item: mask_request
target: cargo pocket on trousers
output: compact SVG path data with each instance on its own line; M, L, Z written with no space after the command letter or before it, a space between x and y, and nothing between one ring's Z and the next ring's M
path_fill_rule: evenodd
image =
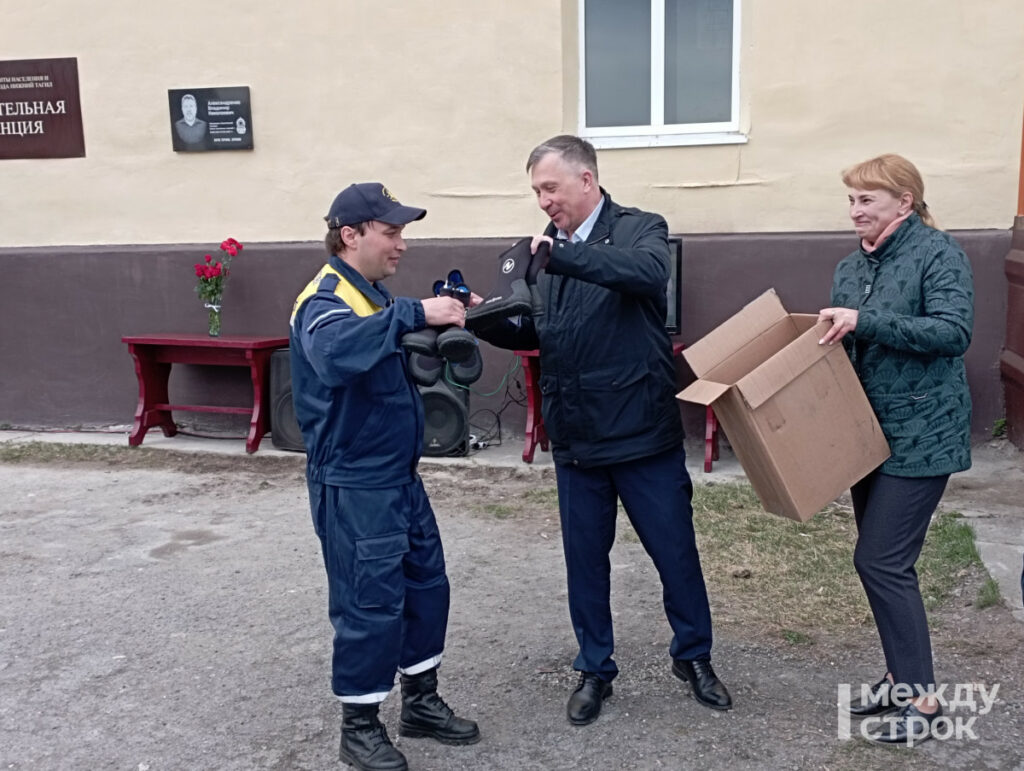
M389 607L399 602L404 595L405 582L402 564L404 556L409 550L407 533L401 532L391 534L357 539L356 544L355 585L356 605L361 608Z

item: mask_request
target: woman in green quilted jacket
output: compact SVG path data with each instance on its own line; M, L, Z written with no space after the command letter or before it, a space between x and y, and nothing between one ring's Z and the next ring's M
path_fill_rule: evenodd
M928 738L943 713L936 695L930 638L915 567L929 524L951 473L970 468L970 401L963 356L970 343L973 324L973 277L967 257L953 238L937 229L923 197L923 180L912 162L891 153L853 166L841 175L849 191L850 216L860 242L859 249L840 262L834 274L830 307L822 310L819 319L833 321L821 344L843 342L890 445L891 457L850 490L859 535L853 559L878 627L887 670L885 676L849 707L852 715L876 722L878 732L861 731L877 741L911 745Z

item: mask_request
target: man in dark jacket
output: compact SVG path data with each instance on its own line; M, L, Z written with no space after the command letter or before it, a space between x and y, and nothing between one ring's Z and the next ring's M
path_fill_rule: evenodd
M573 136L557 136L533 149L526 166L540 207L552 220L543 234L533 239L533 252L542 240L550 244L550 258L536 283L543 310L516 323L505 321L480 332L481 337L504 348L539 348L543 416L555 461L571 618L580 648L573 666L582 673L567 706L569 721L580 726L596 720L618 670L613 658L609 554L614 541L617 503L619 499L662 579L666 614L674 634L670 649L675 675L691 684L697 701L714 709L730 709L731 698L711 667L711 617L692 524L692 485L686 467L670 340L665 328L670 261L666 221L661 216L618 205L599 187L596 154L589 142Z
M477 724L455 716L437 693L437 668L442 658L449 608L449 588L438 527L417 470L423 438L423 408L400 343L402 336L430 325L464 324L465 307L451 296L421 300L391 296L380 281L394 274L406 246L401 234L406 223L425 217L425 210L401 205L380 183L352 184L336 197L326 218L328 262L297 298L292 316L290 339L293 399L307 452L307 480L314 527L321 543L328 580L330 618L335 630L332 687L344 707L340 758L360 769L407 769L405 758L390 742L377 708L393 687L396 671L401 673L402 704L400 734L413 737L431 737L448 744L470 744L480 739Z

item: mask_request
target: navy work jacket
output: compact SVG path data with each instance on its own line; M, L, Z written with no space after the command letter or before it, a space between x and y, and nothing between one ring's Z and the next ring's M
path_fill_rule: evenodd
M421 399L409 375L400 340L405 333L426 327L422 303L417 299L392 297L380 283L371 283L338 257L334 255L297 298L291 320L290 340L293 401L307 451L307 476L310 481L345 487L378 488L402 485L415 480L422 446L424 413Z

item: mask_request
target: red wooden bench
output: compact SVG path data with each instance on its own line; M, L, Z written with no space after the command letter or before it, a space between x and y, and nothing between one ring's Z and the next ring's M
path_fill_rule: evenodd
M186 411L250 415L250 427L246 443L247 453L256 453L263 436L270 430L269 401L269 362L272 351L288 346L288 337L218 336L177 334L122 336L134 360L139 389L139 398L129 442L130 447L141 444L149 428L160 427L166 437L174 436L178 431L172 417L172 411ZM253 391L252 406L220 406L171 403L168 394L168 380L173 363L249 367Z

